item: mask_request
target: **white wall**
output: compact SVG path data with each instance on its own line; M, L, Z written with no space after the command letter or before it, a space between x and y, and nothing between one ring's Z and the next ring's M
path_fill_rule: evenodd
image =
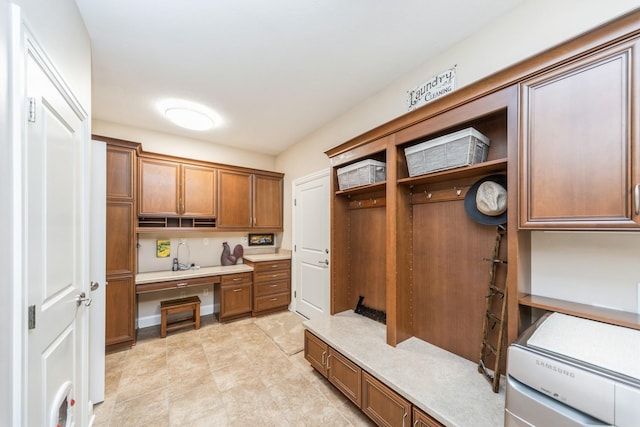
M93 120L93 134L121 139L141 143L143 151L151 152L238 166L274 171L276 166L274 156L246 151L227 146L207 142L199 140L156 132L150 130L135 128L110 122L98 120Z

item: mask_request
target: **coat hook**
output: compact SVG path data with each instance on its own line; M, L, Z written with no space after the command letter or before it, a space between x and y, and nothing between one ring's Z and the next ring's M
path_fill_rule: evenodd
M428 199L431 199L432 197L432 193L427 191L426 189L424 192Z
M462 191L460 188L454 186L454 188L456 191L457 196L460 196Z

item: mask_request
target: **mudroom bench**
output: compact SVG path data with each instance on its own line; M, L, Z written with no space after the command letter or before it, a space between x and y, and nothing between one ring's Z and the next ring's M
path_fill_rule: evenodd
M491 386L477 370L477 364L414 337L399 344L395 348L386 344L386 326L349 310L335 315L305 321L305 358L322 374L378 424L429 426L440 425L462 427L494 427L503 424L505 391L503 381L497 394L492 391Z

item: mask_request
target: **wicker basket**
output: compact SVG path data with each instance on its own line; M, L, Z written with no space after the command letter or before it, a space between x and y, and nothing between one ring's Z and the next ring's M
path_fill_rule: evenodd
M343 190L355 187L372 184L378 182L386 181L386 163L369 159L361 161L337 170L339 186L340 190Z
M490 139L473 128L468 128L460 131L427 141L405 149L405 153L410 177L413 177L433 172L469 165L486 161Z

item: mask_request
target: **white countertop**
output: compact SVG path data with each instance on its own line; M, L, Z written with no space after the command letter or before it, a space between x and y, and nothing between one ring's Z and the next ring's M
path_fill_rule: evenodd
M503 425L504 419L505 382L502 378L499 394L493 393L491 384L477 371L477 364L414 337L399 344L395 348L386 344L386 326L350 311L306 321L304 326L332 347L410 401L416 406L446 426L467 427L493 427Z
M138 273L136 276L136 284L152 283L157 282L177 280L200 277L213 276L248 272L252 272L253 268L244 264L236 264L238 265L226 266L205 267L197 269L184 270L180 271L162 271L142 273Z
M265 254L243 255L243 259L253 262L273 261L282 260L287 260L291 259L291 253L267 253Z

